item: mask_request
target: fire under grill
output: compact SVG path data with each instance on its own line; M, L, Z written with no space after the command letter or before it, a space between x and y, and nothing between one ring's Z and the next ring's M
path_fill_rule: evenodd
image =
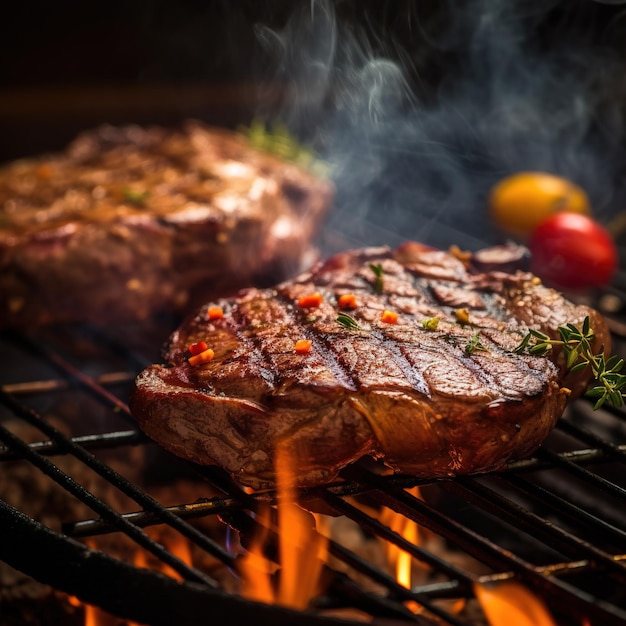
M216 468L195 466L171 457L139 433L125 403L134 375L156 357L134 342L132 328L110 334L83 326L48 330L37 335L8 332L0 336L3 370L0 395L0 561L29 580L120 617L142 623L188 625L226 620L262 624L296 623L294 609L251 601L232 590L242 553L259 525L269 526L264 549L270 559L276 555L276 536L272 521L257 514L262 506L276 502L273 491L249 493ZM503 471L489 475L430 481L386 473L369 459L348 468L337 483L298 492L304 509L322 512L344 529L330 536L328 562L323 565L324 591L297 615L297 624L371 623L482 624L485 618L468 610L478 584L486 588L506 580L519 582L545 602L558 624L626 624L626 412L612 409L593 410L588 400L575 401L543 446L532 458L512 463ZM355 533L365 541L397 546L423 565L424 575L408 589L396 581L395 574L353 544ZM383 507L416 524L430 539L424 543L407 540L377 514ZM0 610L7 621L13 603L25 601L6 576L0 587ZM166 538L175 536L197 555L190 561L181 558ZM613 322L615 351L626 353L623 329L617 317Z

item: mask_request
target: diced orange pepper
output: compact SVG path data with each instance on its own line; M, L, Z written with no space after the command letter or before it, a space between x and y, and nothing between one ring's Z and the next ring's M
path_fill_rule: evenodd
M342 294L338 299L338 306L343 309L354 309L358 307L355 294Z
M206 350L207 350L208 346L206 342L204 341L199 341L201 342L194 343L189 346L188 351L189 351L191 355L196 355Z
M312 341L307 339L301 339L296 342L295 347L296 353L300 354L304 354L309 353L311 349Z
M190 365L194 366L211 361L214 358L215 354L212 349L209 348L193 356L189 357L188 361Z
M380 320L385 323L394 324L398 323L398 315L396 312L388 310L384 310L381 315Z
M209 307L207 312L209 321L210 320L215 320L223 318L224 314L223 309L220 307Z
M319 307L324 299L320 293L314 293L312 294L308 294L300 297L297 303L299 307L304 308L312 308Z

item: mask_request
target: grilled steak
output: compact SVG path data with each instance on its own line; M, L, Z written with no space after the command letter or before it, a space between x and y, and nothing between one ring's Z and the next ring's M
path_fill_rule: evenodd
M132 126L104 126L79 136L64 152L6 164L0 171L0 326L19 326L85 320L99 324L141 319L156 311L186 311L192 304L251 285L268 285L301 271L313 261L310 244L332 200L332 186L305 170L252 147L244 135L190 121L178 129Z
M588 383L589 373L567 374L557 350L541 357L513 352L530 326L557 338L557 327L565 323L581 324L589 314L598 349L610 341L603 318L590 308L573 304L526 272L474 271L470 259L464 262L452 254L410 242L396 250L369 248L342 253L274 289L247 289L234 298L210 303L223 311L223 316L210 320L204 305L173 334L164 352L165 365L153 365L138 375L130 406L143 431L171 452L201 464L219 464L241 481L256 488L273 484L275 450L286 443L296 458L301 486L331 481L342 467L366 454L382 459L391 469L434 478L501 468L507 460L527 456L542 442L564 410L568 397L581 394ZM189 346L202 342L214 351L214 358L204 363L190 357ZM302 339L312 341L309 351L298 343Z

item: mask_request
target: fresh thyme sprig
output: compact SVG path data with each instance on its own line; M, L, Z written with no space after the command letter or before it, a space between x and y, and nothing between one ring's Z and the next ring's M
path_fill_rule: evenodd
M481 332L477 331L472 334L465 347L465 351L468 355L472 354L477 351L489 352L488 348L480 341L480 333Z
M581 329L570 323L558 328L560 340L552 339L547 335L531 328L514 350L515 354L527 352L536 355L544 355L555 346L562 346L568 371L575 372L590 367L597 384L586 392L587 396L596 399L594 410L599 408L606 402L613 407L620 407L624 405L624 395L621 390L626 384L626 376L620 373L624 364L624 360L615 355L606 358L602 348L599 354L594 354L592 344L595 334L590 325L590 319L587 315Z
M358 323L354 318L347 314L343 313L339 313L336 319L337 323L338 323L348 329L353 330L357 330L361 328Z
M248 137L250 144L256 148L272 154L286 161L290 161L310 171L315 175L325 178L330 175L330 166L318 157L311 148L301 143L289 130L284 124L276 123L270 125L254 119L248 127L242 126L238 129Z
M375 275L375 279L373 287L374 287L374 291L378 294L382 294L384 284L383 281L383 269L381 263L371 264L370 263L369 267Z

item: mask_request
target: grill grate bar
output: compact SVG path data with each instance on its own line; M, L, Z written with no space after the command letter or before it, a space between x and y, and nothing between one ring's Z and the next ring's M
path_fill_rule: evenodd
M616 496L622 499L626 499L626 489L617 484L606 479L592 472L565 458L560 457L559 455L544 448L537 451L537 455L546 460L556 467L562 467L572 474L580 478L611 495Z
M615 561L613 556L574 535L513 502L476 480L472 479L461 478L444 484L444 488L464 497L484 510L489 511L519 528L531 536L542 539L546 544L573 558L581 554L597 563L601 563L610 569L616 570L626 579L626 564Z
M431 602L428 596L415 590L410 590L402 586L393 578L378 568L373 566L367 561L359 557L340 544L334 542L330 549L331 554L359 572L368 576L375 582L386 587L393 596L403 601L415 601L441 619L454 626L467 626L467 622L455 616L435 605Z
M197 502L163 507L164 510L182 519L195 519L241 509L245 507L237 498L212 498L205 502ZM104 521L99 519L91 519L66 524L63 531L68 535L74 537L84 537L100 535L116 532L117 529ZM119 515L135 525L143 528L162 523L161 519L143 510L134 512L126 513ZM254 497L259 502L272 503L273 499Z
M380 626L392 626L407 622L421 624L425 626L433 626L433 622L424 618L419 614L414 614L396 601L383 596L365 592L360 586L343 573L334 572L330 586L332 590L332 596L326 595L319 597L315 603L315 607L320 609L342 607L352 607L357 606L374 617L374 624L376 624L376 618L379 617L393 620L390 625L388 621L381 622ZM457 626L470 626L464 623Z
M330 554L358 572L366 576L376 583L386 588L392 599L396 600L401 603L389 603L389 599L368 593L358 587L354 588L352 592L359 595L361 600L379 605L379 610L382 614L406 620L419 622L420 618L405 607L401 602L410 601L417 602L433 614L442 619L453 626L468 626L467 622L460 620L432 603L428 597L421 594L417 594L399 584L395 579L345 547L332 540L328 540L328 550ZM244 512L232 512L224 516L225 521L242 535L245 545L248 539L262 532L266 541L263 548L266 558L275 559L276 547L278 540L275 527L267 527ZM327 566L322 565L325 575L333 577L333 583L337 580L337 573ZM332 587L333 592L341 590L341 586L336 590L334 583ZM340 578L345 582L347 577L344 575Z
M212 587L217 587L217 583L203 573L188 567L185 563L164 549L156 542L146 535L138 528L120 518L114 510L99 499L92 493L79 484L44 457L37 454L24 445L22 441L0 424L0 439L8 446L19 451L34 465L82 502L91 508L110 522L115 524L139 545L166 563L183 577L200 582Z
M561 460L569 462L574 462L578 465L587 464L605 461L610 458L610 454L599 448L585 448L583 449L555 453ZM553 468L553 464L546 458L542 458L535 456L528 459L510 462L500 473L505 473L512 472L519 473ZM626 453L626 445L619 445L616 449L621 453Z
M47 379L49 380L27 381L28 382L5 384L0 387L5 392L15 396L20 395L29 395L41 393L46 393L69 390L71 386L67 380L62 379ZM121 371L119 372L109 372L94 377L94 381L100 386L109 385L114 385L131 382L135 379L135 374L131 372Z
M212 498L206 502L189 503L165 508L183 518L192 518L218 514L234 507L244 507L244 501L248 508L253 508L253 502L275 503L275 492L270 490L248 494L241 489L238 483L226 476L216 467L208 467L194 466L197 472L215 487L229 496L234 493L234 497ZM342 497L363 495L377 490L367 479L349 480L325 487L323 492L305 488L300 490L298 499L305 504L317 500L325 500L327 493ZM77 537L115 532L115 528L109 525L104 520L92 519L68 524L66 531L69 535ZM442 479L432 480L398 474L383 477L386 483L399 488L404 488L446 482ZM533 458L522 461L514 461L499 473L504 477L514 476L517 474L544 468L548 463ZM604 458L602 451L595 449L583 449L575 453L567 452L558 453L559 457L567 460L575 458L577 463L588 462L596 462ZM158 523L154 518L144 511L123 514L137 525L145 527Z
M375 519L333 494L326 494L325 501L336 513L346 516L360 524L362 528L373 533L381 539L392 543L415 558L423 562L455 579L453 586L456 596L469 597L472 578L468 573L444 561L433 554L408 541ZM350 553L342 546L337 544L332 551L333 555L339 558L362 573L369 575L375 581L386 586L390 592L396 594L401 593L403 598L405 593L404 588L398 584L396 580L389 576L380 577L380 571L376 568L372 571L371 565L366 562L356 562L354 553ZM410 590L410 599L416 601L450 624L465 624L466 622L444 610L434 606L426 599L441 597L439 594L425 593L421 587L415 587Z
M74 437L70 439L73 443L82 447L88 450L100 450L104 449L108 450L123 446L132 445L137 445L148 441L143 432L133 430L106 433L97 435L89 435ZM29 448L39 454L46 456L50 456L61 455L66 453L62 446L51 440L45 440L28 444ZM5 461L23 458L18 452L6 449L0 450L0 462Z
M512 555L507 555L499 546L465 526L456 520L442 513L427 503L396 486L384 481L381 477L360 468L360 474L366 474L361 478L367 481L378 490L379 501L386 506L425 527L439 535L445 537L474 557L485 562L494 569L508 568L512 562L516 563L518 559Z
M54 351L43 343L36 343L32 340L24 335L19 335L19 341L31 354L35 353L50 364L56 369L71 379L79 383L83 388L88 390L95 397L106 406L113 407L119 415L128 421L134 426L136 424L126 403L125 403L99 383L97 379L83 372L73 365L56 351Z
M579 523L584 522L597 533L603 533L614 538L618 541L626 541L626 531L619 528L585 510L553 492L546 489L519 476L510 474L506 476L506 482L525 494L531 496L562 515L565 514L571 520Z
M621 446L600 437L586 429L577 425L566 419L561 419L559 423L559 428L569 434L588 444L592 444L606 453L609 458L620 461L626 462L626 446Z
M502 548L453 519L441 514L432 507L405 491L394 486L386 485L378 476L370 474L371 483L378 486L381 500L385 505L441 535L445 537L479 560L487 563L494 569L506 571L512 570L517 578L529 585L532 589L542 590L546 597L558 601L566 610L571 612L574 597L577 601L577 612L580 603L584 604L588 616L604 620L602 624L623 624L626 617L626 611L612 605L583 590L556 578L535 567L519 556Z
M303 503L320 502L357 523L362 528L429 564L435 573L445 574L450 580L405 589L394 578L334 540L330 547L332 556L382 586L388 595L378 598L361 589L349 576L327 568L326 573L333 578L329 598L319 599L323 610L323 601L336 601L365 610L372 616L426 624L426 620L409 613L403 603L409 600L418 602L445 623L461 626L467 623L432 602L437 599L471 598L475 582L486 584L508 579L520 580L560 606L566 615L581 615L604 624L625 624L626 614L622 608L572 584L583 573L587 578L610 569L611 576L623 581L626 555L613 556L573 534L532 515L476 478L435 482L479 507L511 522L559 549L573 560L534 565L517 553L505 549L455 518L408 494L404 488L434 483L408 476L381 476L369 470L367 465L352 467L343 474L347 481L299 493ZM3 385L0 401L49 436L49 441L18 445L5 430L0 431L0 440L7 440L7 449L0 449L0 461L21 459L30 461L60 483L71 479L44 457L72 454L91 467L86 459L98 460L86 451L146 443L146 438L137 429L67 439L41 427L48 424L38 414L18 403L14 398L77 388L86 390L102 404L136 426L126 404L104 387L130 383L134 375L121 371L90 376L53 350L26 338L19 343L54 366L64 378ZM139 529L158 524L184 525L176 530L236 571L237 557L215 544L222 551L216 555L210 539L202 534L187 536L185 520L211 515L240 520L238 525L258 523L248 514L263 504L276 504L273 490L248 494L222 470L190 466L225 495L205 501L164 507L102 463L100 475L144 507L134 513L103 515L99 518L67 524L63 531L78 538L113 532L145 534ZM581 466L591 464L626 460L626 445L614 444L570 422L562 419L559 428L591 447L567 451L538 453L532 459L510 463L494 480L519 493L555 508L558 514L622 543L626 532L533 482L532 472L557 469L584 480L588 484L623 500L626 490ZM344 499L348 496L363 494L433 531L494 570L491 574L477 576L406 540L373 517ZM130 360L132 352L119 342L107 341L107 336L93 335ZM155 554L165 564L171 553ZM201 581L208 591L213 582ZM194 576L181 574L190 581ZM106 505L96 499L96 506Z
M228 562L234 557L217 543L162 507L157 501L86 450L82 448L40 417L32 410L22 406L10 396L0 392L0 398L18 415L43 432L60 447L66 450L110 483L160 519L165 522L224 562ZM109 523L128 534L134 539L138 537L141 542L146 535L98 499L92 500L92 494L65 475L65 479L61 477L62 471L31 449L18 438L11 436L11 448L17 450L41 469L52 471L48 474L65 488L97 512ZM174 557L166 550L160 549L157 556L169 559ZM215 584L207 576L206 584ZM190 574L179 572L186 577ZM201 580L204 575L199 572Z
M0 500L0 527L7 530L12 540L0 542L0 558L45 584L51 585L112 613L141 623L157 626L195 626L208 614L213 623L253 623L259 626L290 626L295 623L301 626L346 626L346 620L317 615L311 611L297 612L284 607L249 601L202 585L187 585L149 569L133 567L102 552L94 551L79 543L59 535ZM24 560L24 554L46 557ZM373 626L380 623L373 619Z
M465 626L465 622L450 614L431 603L427 596L420 594L415 594L398 583L395 579L335 541L328 539L328 546L329 553L360 573L386 588L393 596L405 601L413 601L417 602L442 619L453 626ZM211 483L219 489L228 493L235 493L249 510L257 510L258 506L253 497L248 494L226 473L216 468L203 467L199 469ZM345 502L336 496L327 488L317 488L310 490L316 497L332 507L334 502ZM412 620L416 619L414 615L403 608L401 612ZM245 524L259 523L247 516ZM240 520L244 519L241 515L235 514L235 518ZM233 522L233 516L229 514L229 523Z
M473 577L463 569L456 567L426 550L408 541L402 536L383 524L377 519L369 515L353 505L333 494L327 493L324 498L325 502L338 514L344 515L356 522L363 528L376 535L392 543L415 558L427 564L450 577L455 578L467 587L474 581Z

